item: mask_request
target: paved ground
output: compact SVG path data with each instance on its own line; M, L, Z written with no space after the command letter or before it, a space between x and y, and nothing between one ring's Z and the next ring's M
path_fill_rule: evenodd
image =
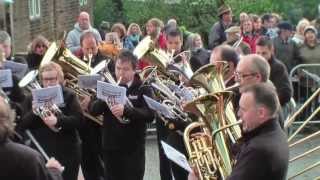
M144 180L160 180L159 171L159 165L158 152L156 138L155 136L150 136L147 138L146 145L146 168ZM291 162L289 168L288 177L289 177L301 170L305 167L320 160L320 150L316 151L318 152L313 153L306 157L300 160L298 160L292 163ZM291 158L297 155L302 153L303 151L308 150L315 147L320 145L320 137L318 137L307 143L290 149L290 156ZM318 167L313 169L307 173L304 174L293 179L296 180L307 180L320 179L320 166ZM302 136L306 136L306 132L305 134L300 135L295 139L298 139L302 137ZM84 180L80 176L79 180Z
M156 138L149 138L147 139L146 158L146 169L145 176L144 180L160 180L159 173L159 167L158 152L157 147ZM302 159L289 164L288 178L295 174L301 170L305 167L317 162L320 162L320 150L317 151ZM290 149L290 156L291 158L305 151L320 145L320 136L304 144L300 145L296 147ZM295 178L293 179L296 180L309 180L318 179L320 180L320 166L317 166L319 167L313 169L302 175ZM295 139L298 139L302 137L307 135L305 134L301 135L300 135Z

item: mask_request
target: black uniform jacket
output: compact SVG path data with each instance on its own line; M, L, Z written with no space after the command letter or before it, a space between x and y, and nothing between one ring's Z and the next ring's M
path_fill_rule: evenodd
M286 178L288 166L289 150L286 136L282 129L281 129L277 119L271 119L259 127L250 132L243 135L243 143L240 151L237 156L235 165L230 176L229 175L228 180L285 180Z
M23 180L21 179L29 180L62 180L61 173L56 169L47 169L45 166L45 161L39 153L32 149L26 146L12 142L8 140L3 141L5 142L0 142L0 180Z
M147 106L143 98L143 94L150 97L152 96L152 92L149 87L141 86L142 83L138 76L135 77L131 85L127 90L127 95L128 99L133 103L133 107L129 107L126 103L124 110L124 117L129 118L130 123L126 124L122 124L112 113L105 102L101 100L96 100L91 103L90 107L90 111L93 115L97 115L104 114L103 131L103 148L106 150L113 150L126 148L131 149L139 147L144 146L145 140L146 122L150 122L153 120L154 116L151 110Z
M291 84L286 66L280 61L273 57L272 58L269 62L271 70L270 75L270 79L276 88L277 92L280 102L281 106L283 106L290 101L291 96L292 98L293 92L292 86Z
M60 132L55 132L48 127L39 116L35 115L31 109L32 107L32 99L30 96L27 101L30 110L23 116L21 123L17 125L18 130L30 129L33 133L36 138L43 147L49 155L66 156L65 152L69 152L73 150L76 146L80 144L80 140L77 129L80 127L83 120L82 111L80 105L76 96L70 89L64 87L62 88L64 100L64 104L59 106L59 109L63 112L57 116L58 121L56 125Z

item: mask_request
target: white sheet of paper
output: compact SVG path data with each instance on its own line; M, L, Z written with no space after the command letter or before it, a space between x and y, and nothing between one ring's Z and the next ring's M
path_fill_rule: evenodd
M4 88L13 87L12 71L10 69L6 69L4 70L0 70L0 87Z
M112 104L125 104L126 102L126 88L124 87L114 85L106 82L98 81L97 84L97 98L103 100L108 100L112 101Z
M151 98L147 96L143 95L144 98L149 108L164 116L168 118L173 118L173 116L171 112L166 108L168 107L166 107L160 103Z
M4 64L4 69L11 69L12 73L13 74L19 79L21 79L26 73L28 69L28 65L27 64L19 63L11 61L5 61Z
M100 75L96 74L92 75L79 75L78 78L78 85L80 88L95 89L97 88L97 81L101 80L102 79Z
M60 105L64 103L63 95L62 93L62 89L60 85L58 85L54 86L45 88L37 89L33 89L32 92L33 101L37 102L36 103L36 107L41 107L47 104L55 104L59 106Z
M178 151L174 148L163 141L161 141L162 146L165 153L167 157L167 158L171 160L184 169L191 173L192 173L192 170L185 155Z

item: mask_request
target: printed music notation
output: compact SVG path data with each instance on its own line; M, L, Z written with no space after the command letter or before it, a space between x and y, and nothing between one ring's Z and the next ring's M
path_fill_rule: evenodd
M13 87L12 72L10 69L6 69L4 70L0 70L0 87L4 88Z
M97 86L97 98L108 102L109 105L120 104L125 104L126 102L126 88L108 83L100 81L98 81Z
M96 74L92 75L79 75L78 78L78 84L79 88L94 89L98 88L97 87L97 81L101 81L102 77L100 75Z
M37 89L33 89L32 92L33 101L35 102L36 106L37 107L41 107L54 104L59 105L64 103L63 95L61 86L59 85L55 86L45 88Z
M28 70L28 66L27 64L19 63L11 61L5 61L4 64L4 69L9 69L11 70L13 75L14 75L19 79L20 79L25 75Z

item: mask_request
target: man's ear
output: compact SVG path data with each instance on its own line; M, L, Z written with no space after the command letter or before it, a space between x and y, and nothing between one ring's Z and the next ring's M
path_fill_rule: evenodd
M266 117L268 113L267 109L263 106L258 106L257 111L258 117L263 119L264 118Z

